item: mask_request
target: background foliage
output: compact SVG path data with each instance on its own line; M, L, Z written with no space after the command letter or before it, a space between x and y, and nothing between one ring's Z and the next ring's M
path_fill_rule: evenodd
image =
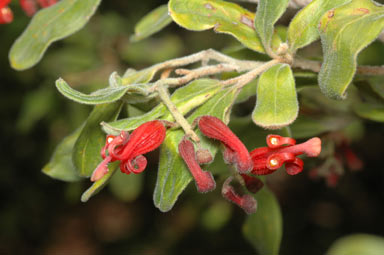
M153 206L152 195L156 180L158 153L154 152L149 158L150 164L145 175L127 176L117 173L108 188L84 205L78 199L90 183L65 183L53 180L41 173L41 168L49 159L52 151L62 138L76 129L90 113L91 107L73 103L60 95L53 84L57 77L62 77L72 86L84 92L90 92L105 86L109 76L114 70L122 73L129 67L140 69L155 63L210 48L225 49L229 54L238 44L231 37L207 31L196 33L187 31L173 24L151 38L135 43L129 41L136 23L142 16L162 3L158 1L113 1L103 1L97 13L84 29L52 46L38 65L24 72L16 72L10 68L7 55L12 44L28 23L28 19L15 7L15 21L10 25L0 26L1 47L0 52L0 79L2 91L0 101L2 145L0 180L1 201L0 220L0 253L48 253L119 254L124 252L166 254L223 252L252 253L254 248L241 235L241 231L248 232L256 229L241 229L246 217L242 211L223 200L218 190L203 196L196 193L193 185L189 185L186 191L171 212L164 214ZM268 177L269 188L275 193L282 208L283 226L281 254L323 254L336 239L351 233L362 232L383 236L383 192L381 187L384 180L381 161L384 127L378 123L365 120L364 125L351 126L343 131L348 136L351 132L355 138L352 146L365 162L364 171L345 174L336 188L329 188L321 181L310 180L306 172L293 178L281 172ZM311 122L313 126L299 118L293 130L298 138L312 135L303 133L323 128L327 131L338 130L338 124L350 116L348 103L331 104L323 97L301 102L301 108L314 111L319 106L311 107L314 101L325 104L323 111L330 112L328 122ZM249 148L263 146L266 132L256 127L248 118L255 105L255 97L235 107L231 126ZM384 47L382 42L375 42L363 51L358 60L360 64L384 65L383 55ZM231 54L242 59L264 59L260 54L244 49ZM320 44L316 43L300 52L305 57L315 57L321 54ZM317 85L317 80L309 73L304 73L295 81L299 85ZM294 14L291 9L278 23L287 25ZM140 109L131 107L123 110L131 116L142 113ZM304 95L316 95L308 88L298 92ZM378 116L367 111L362 107L361 116ZM222 171L222 166L217 163L212 166L212 171ZM364 87L364 80L356 84Z

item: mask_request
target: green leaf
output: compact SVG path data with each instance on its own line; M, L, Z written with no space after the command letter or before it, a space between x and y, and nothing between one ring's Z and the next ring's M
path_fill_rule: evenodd
M290 0L260 0L258 6L255 18L255 28L263 44L265 49L271 49L271 43L274 32L274 25L281 16L285 11Z
M141 192L143 187L144 175L142 174L129 174L129 175L122 173L118 171L111 179L108 187L115 196L121 200L127 202L133 201L139 196Z
M379 236L372 235L366 234L353 234L339 239L331 246L326 254L329 255L356 255L360 254L369 255L381 255L384 250L384 238Z
M384 78L381 76L377 76L379 77L374 77L370 79L369 78L370 84L370 85L373 91L383 99L384 99Z
M107 174L105 175L100 179L92 184L90 188L89 188L82 194L81 199L82 202L87 202L90 198L96 194L105 187L105 185L109 182L113 175L119 167L119 162L117 161L118 162L113 162L108 165L109 170Z
M295 120L298 114L298 104L294 78L289 65L285 64L277 64L269 69L260 76L257 89L257 97L256 106L252 114L252 119L256 124L265 128L276 129L289 125Z
M315 41L319 38L318 25L323 14L329 10L347 3L352 0L314 0L297 13L290 23L288 30L288 41L290 48L291 52L293 53L298 49L306 46Z
M25 70L35 65L42 57L49 45L55 41L62 39L78 31L86 24L97 8L101 0L63 0L48 8L43 9L34 16L26 29L13 45L10 51L9 58L12 67L17 70Z
M122 102L116 102L109 104L104 104L95 106L93 110L89 116L81 133L74 146L73 152L72 156L74 165L75 165L80 176L89 177L102 159L100 155L100 149L104 146L105 142L105 135L100 127L100 121L110 121L116 119L120 111L122 106Z
M139 71L132 69L131 68L127 70L123 76L122 81L122 85L133 84L146 83L150 82L153 78L157 71L156 65Z
M145 84L140 84L121 86L112 86L102 89L95 91L88 95L75 90L70 87L64 80L60 78L56 82L56 86L59 92L66 97L76 102L84 104L95 105L114 102L122 98L127 92L144 93L146 86Z
M361 117L364 118L374 121L380 122L384 122L384 104L366 103L356 103L353 108L356 114Z
M183 114L187 113L196 107L204 103L218 92L221 88L220 82L218 80L208 79L199 79L201 80L196 80L190 83L185 86L178 89L172 94L171 99L174 104L178 107L179 111ZM165 105L161 103L151 111L143 115L120 120L110 123L102 123L103 129L106 133L112 134L116 134L123 130L128 131L132 130L136 128L140 125L148 121L154 120L159 118L171 121L174 120L172 116L165 106Z
M135 29L135 34L131 37L131 41L136 42L146 38L159 31L165 27L172 22L171 18L168 14L168 9L167 5L161 5L146 15L136 24Z
M345 92L351 82L356 71L356 59L359 52L376 38L382 30L384 26L384 7L380 6L369 0L354 0L350 3L336 8L325 13L320 21L319 31L323 46L324 60L319 75L319 84L322 92L331 98L337 99L341 99L345 98Z
M251 97L256 95L256 92L258 79L254 79L254 80L245 85L241 90L236 100L236 103L239 103L244 102L250 98Z
M265 52L261 43L260 39L257 35L254 28L254 14L236 4L219 0L207 0L203 1L199 0L169 0L169 11L172 18L176 23L185 28L190 30L199 31L205 30L213 28L216 32L229 34L233 36L248 48L263 53Z
M282 217L279 204L273 193L265 187L255 195L255 197L258 203L258 208L255 214L248 216L243 227L243 233L245 237L254 247L260 255L278 255L282 236Z
M178 153L178 145L184 135L183 130L172 130L167 132L167 135L165 140L161 147L159 166L157 181L154 193L154 205L161 210L159 211L166 212L171 210L180 195L192 179L191 175L183 160ZM229 88L221 91L200 107L187 119L191 124L195 118L202 115L210 115L215 116L221 119L228 124L230 111L238 93L236 89ZM201 139L201 143L203 147L209 149L213 156L217 150L217 145L205 137L203 137L199 131L197 133Z
M46 164L42 170L42 172L51 177L59 180L71 182L78 181L82 179L78 174L74 165L72 161L72 152L74 145L80 134L82 130L82 127L80 127L70 135L64 138L61 142L56 148L48 164Z

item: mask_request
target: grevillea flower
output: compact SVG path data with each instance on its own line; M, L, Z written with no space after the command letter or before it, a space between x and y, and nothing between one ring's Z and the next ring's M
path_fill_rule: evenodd
M258 175L264 175L272 173L284 164L288 174L293 175L300 173L303 169L303 161L299 158L297 158L298 155L305 154L309 157L315 157L319 155L321 151L321 140L316 137L309 140L303 143L296 145L296 141L294 139L277 135L268 135L266 140L268 147L257 148L250 153L254 164L252 173Z
M233 179L233 177L229 177L224 183L222 187L222 193L223 197L227 199L227 200L236 204L244 210L247 214L251 214L256 212L257 208L257 201L252 196L247 194L243 195L242 196L236 193L233 187L230 183Z
M215 189L216 184L212 175L210 172L202 170L197 160L194 146L192 142L188 139L185 136L180 143L178 147L180 156L181 156L187 165L191 173L195 180L196 185L199 192L204 193Z
M225 162L231 164L235 164L237 169L241 173L246 173L250 171L253 167L253 163L250 155L246 147L234 133L230 130L226 124L219 119L215 117L211 116L203 116L196 119L200 130L205 136L221 141L225 147L224 153L223 154Z
M12 22L13 18L13 13L11 9L7 6L9 4L10 0L0 0L0 24L6 24Z
M37 1L42 8L46 8L52 5L56 4L57 0L37 0Z
M103 177L108 171L108 162L120 161L120 171L127 174L133 173L137 174L142 172L145 168L147 164L146 158L142 155L156 149L164 141L166 133L166 129L164 125L161 121L155 120L153 121L147 122L141 125L130 134L127 132L122 131L119 136L108 135L107 137L105 146L102 148L101 153L103 160L95 169L91 177L91 181L96 181Z

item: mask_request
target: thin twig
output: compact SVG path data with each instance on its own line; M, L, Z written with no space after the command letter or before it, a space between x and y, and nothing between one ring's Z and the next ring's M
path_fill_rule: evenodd
M321 62L317 61L302 59L298 58L294 60L293 67L304 69L306 70L310 70L314 72L320 72L321 66ZM384 75L384 66L358 66L356 70L357 74L368 75Z
M199 143L200 139L197 135L193 130L191 126L181 113L179 111L176 106L171 100L171 99L167 90L164 86L161 85L156 88L160 98L169 110L177 123L182 127L186 135L190 137L191 139L197 143Z

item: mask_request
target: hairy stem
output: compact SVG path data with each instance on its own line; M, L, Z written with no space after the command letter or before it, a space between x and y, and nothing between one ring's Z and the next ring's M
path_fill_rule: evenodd
M159 85L156 89L160 98L169 110L177 123L182 127L185 132L185 134L191 138L191 139L197 143L199 143L200 139L197 135L193 130L191 126L181 113L179 111L174 103L172 102L167 90L163 85Z

